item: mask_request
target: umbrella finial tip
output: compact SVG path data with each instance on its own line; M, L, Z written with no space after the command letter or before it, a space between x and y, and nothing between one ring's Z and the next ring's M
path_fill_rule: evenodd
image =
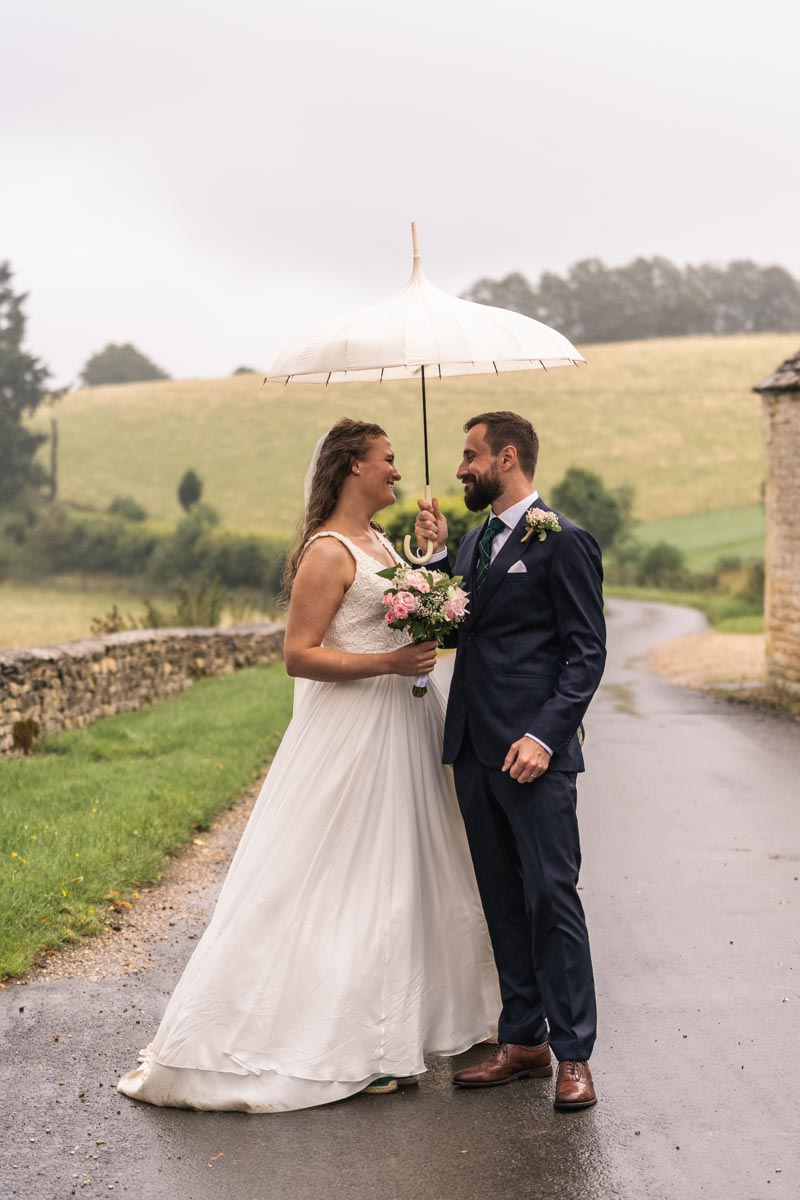
M416 222L412 220L411 225L413 253L413 257L416 259L420 258Z

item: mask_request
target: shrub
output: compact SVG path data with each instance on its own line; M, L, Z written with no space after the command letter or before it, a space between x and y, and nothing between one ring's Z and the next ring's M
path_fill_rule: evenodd
M724 555L717 559L714 564L714 573L718 575L740 570L742 566L742 561L740 556L732 555Z
M485 513L474 513L467 509L460 495L449 493L440 498L440 507L447 519L449 532L449 549L454 553L461 539L469 530L482 523L485 518ZM381 513L379 517L387 537L392 541L398 551L402 553L404 536L413 533L414 525L419 509L416 501L404 501Z
M662 540L648 548L643 554L639 562L637 574L637 583L641 586L645 586L672 589L679 589L688 585L684 554L679 548Z
M276 535L254 535L216 529L208 533L200 546L206 570L212 575L219 577L226 586L230 587L255 589L270 596L276 596L281 588L282 577L289 546L285 539Z
M738 598L759 612L763 611L765 582L765 565L763 559L754 561L747 565L747 571L745 583L737 594Z
M124 575L138 575L145 571L160 535L159 527L143 522L136 523L100 514L75 517L62 507L55 505L44 508L34 526L24 531L24 539L13 557L15 570L22 574L46 575L68 571L105 572Z
M12 727L12 742L15 749L19 750L25 755L30 755L36 751L40 726L34 718L24 718L15 722Z
M97 637L141 628L141 624L131 614L123 614L115 603L109 612L102 616L92 618L90 628L92 635Z
M133 497L123 496L113 498L108 508L108 513L113 516L117 516L130 521L142 522L146 520L148 516L147 512Z
M132 521L105 514L82 514L78 516L55 504L44 508L35 526L17 531L23 543L19 546L9 534L0 549L0 567L18 576L44 576L72 571L109 574L166 584L179 580L185 583L206 576L226 588L245 588L271 602L280 592L283 567L288 549L287 540L277 535L247 534L219 529L217 514L208 506L199 504L172 529L150 521Z

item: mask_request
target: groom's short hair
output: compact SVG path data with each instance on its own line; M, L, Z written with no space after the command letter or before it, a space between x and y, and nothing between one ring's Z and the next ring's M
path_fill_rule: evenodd
M478 424L486 424L485 439L489 446L493 455L498 455L505 446L512 445L516 448L520 468L526 477L533 479L538 458L539 444L538 436L530 422L518 414L508 411L481 413L467 421L464 427L465 433Z

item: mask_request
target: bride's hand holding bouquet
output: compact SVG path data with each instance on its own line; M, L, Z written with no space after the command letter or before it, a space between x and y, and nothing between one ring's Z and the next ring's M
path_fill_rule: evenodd
M462 576L451 577L443 572L399 564L377 572L392 585L384 591L383 602L386 622L396 629L409 631L418 649L431 643L434 648L463 621L467 614L469 596L461 587ZM413 691L415 697L425 697L429 670L415 672Z

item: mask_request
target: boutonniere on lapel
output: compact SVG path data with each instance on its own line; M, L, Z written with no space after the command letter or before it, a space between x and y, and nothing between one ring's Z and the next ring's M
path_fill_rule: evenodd
M534 507L530 507L525 514L526 531L521 540L524 544L534 536L540 541L544 541L549 532L558 533L562 530L556 512L547 511Z

